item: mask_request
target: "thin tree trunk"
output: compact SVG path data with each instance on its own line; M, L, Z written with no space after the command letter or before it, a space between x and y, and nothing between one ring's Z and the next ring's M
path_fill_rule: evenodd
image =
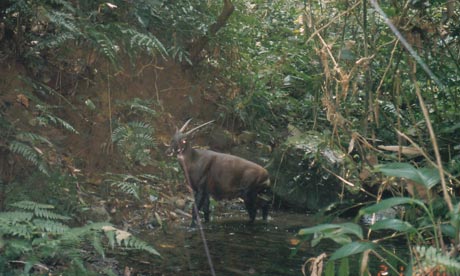
M203 58L201 54L203 50L207 45L209 41L210 37L214 36L226 23L228 19L234 11L234 6L231 0L224 0L224 5L222 11L218 17L216 22L209 26L209 30L207 34L197 39L190 47L190 57L193 64L199 63Z

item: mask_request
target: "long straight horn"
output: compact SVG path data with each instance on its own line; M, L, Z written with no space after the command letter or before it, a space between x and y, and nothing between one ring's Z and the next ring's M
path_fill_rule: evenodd
M211 121L205 123L190 130L185 134L188 135L192 133L198 129L207 125L211 123L215 122L215 120L211 120Z
M183 132L192 119L191 117L189 120L185 122L185 123L181 128L179 131L179 132Z

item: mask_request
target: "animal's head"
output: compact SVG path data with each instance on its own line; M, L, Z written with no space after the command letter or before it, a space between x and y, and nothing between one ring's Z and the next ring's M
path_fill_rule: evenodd
M213 120L208 122L194 128L184 133L185 129L192 119L189 119L180 129L176 130L176 131L172 138L168 149L166 153L170 156L181 154L185 152L190 146L189 140L192 138L192 134L197 130L202 127L211 123L215 121Z

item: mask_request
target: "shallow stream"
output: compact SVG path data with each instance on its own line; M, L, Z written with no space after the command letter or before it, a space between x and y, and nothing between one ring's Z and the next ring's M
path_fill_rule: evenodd
M270 217L267 223L258 218L254 224L248 224L246 214L240 211L239 213L217 218L209 223L205 223L203 227L216 275L262 275L266 276L293 275L302 275L301 268L307 259L324 252L324 248L311 248L307 243L292 257L291 250L298 241L295 236L299 229L314 225L313 217L309 215L281 212L270 213ZM145 255L134 261L142 263L141 267L135 267L136 275L211 275L210 266L208 262L199 229L189 229L190 220L186 220L178 225L168 227L164 232L153 234L146 233L138 236L154 245L162 256L162 260L147 260Z
M266 223L259 218L253 225L247 224L247 215L242 211L233 211L215 219L211 222L203 225L206 238L216 275L221 276L249 275L278 276L302 275L302 267L309 258L315 257L324 252L330 253L339 247L332 242L322 241L317 247L311 247L309 241L303 243L295 255L291 254L297 242L296 233L303 228L316 225L313 215L283 212L270 212L270 218ZM136 235L152 244L162 255L161 259L148 255L128 257L133 259L131 265L135 267L135 275L212 275L199 230L189 228L190 220L185 220L179 224L168 228L164 232L148 233ZM378 268L379 263L371 262L372 267ZM354 267L356 262L352 260L350 265ZM306 275L309 275L307 267Z

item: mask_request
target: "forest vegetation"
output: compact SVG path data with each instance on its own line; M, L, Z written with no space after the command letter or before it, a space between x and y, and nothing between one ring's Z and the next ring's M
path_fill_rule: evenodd
M301 229L297 235L299 248L306 243L314 247L326 239L336 243L338 248L331 254L322 254L305 262L305 275L370 275L368 260L377 257L393 273L399 273L402 266L406 275L427 275L431 273L460 274L460 112L460 4L455 0L303 0L244 1L240 0L207 1L127 0L1 0L0 5L0 231L0 275L130 275L123 268L106 262L106 256L127 250L144 252L161 261L161 250L130 232L134 225L146 225L155 222L157 231L178 220L177 205L185 209L189 199L177 162L164 154L174 129L191 117L196 124L216 120L196 141L219 151L229 151L262 164L269 169L273 185L273 208L320 213L323 220L316 226ZM401 256L387 249L383 242L392 239L406 242L409 254ZM380 216L389 209L397 212L393 217ZM360 260L357 267L349 266L350 260ZM347 217L346 222L335 222L338 217ZM362 223L363 217L370 220L368 226Z

